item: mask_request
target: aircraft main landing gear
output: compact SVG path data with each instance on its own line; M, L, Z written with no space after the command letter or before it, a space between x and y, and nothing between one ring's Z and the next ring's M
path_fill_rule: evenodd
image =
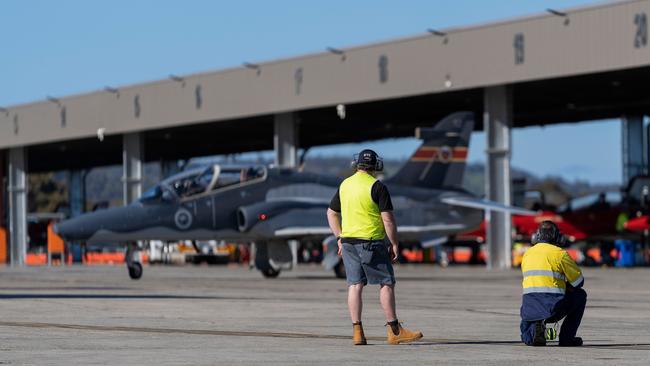
M137 280L141 278L143 273L143 268L140 260L138 244L134 242L127 243L127 250L125 254L125 259L130 279Z
M290 269L292 262L292 255L288 245L283 242L258 242L254 244L254 265L262 274L266 278L273 278L278 277L282 269Z

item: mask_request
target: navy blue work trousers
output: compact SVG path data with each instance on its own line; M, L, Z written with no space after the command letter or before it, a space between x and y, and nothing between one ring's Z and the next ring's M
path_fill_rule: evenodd
M564 318L564 321L560 330L559 341L562 343L572 341L575 337L583 316L586 305L587 295L585 291L581 288L577 288L572 291L568 291L562 300L558 301L553 310L553 315L545 320L547 324L557 322ZM523 342L528 345L532 345L534 336L534 327L535 321L528 321L522 320L521 325L521 337Z
M546 323L554 323L564 318L560 331L559 338L560 343L572 341L575 337L583 316L586 305L587 297L586 291L581 288L577 288L572 291L566 293L563 299L559 301L555 308L554 315L546 320Z

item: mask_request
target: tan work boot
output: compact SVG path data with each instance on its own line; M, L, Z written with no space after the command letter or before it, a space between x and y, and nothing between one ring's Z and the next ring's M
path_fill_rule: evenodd
M422 333L418 331L414 332L402 327L398 322L399 333L396 335L394 334L390 325L387 325L387 344L396 344L412 342L417 340L423 337Z
M355 323L357 324L353 324L353 344L356 345L366 345L367 343L363 329L362 324L360 323Z

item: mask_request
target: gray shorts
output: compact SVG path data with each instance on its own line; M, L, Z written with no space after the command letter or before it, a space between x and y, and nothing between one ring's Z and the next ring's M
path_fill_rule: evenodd
M394 272L389 253L388 245L383 240L360 244L356 244L342 243L342 256L346 272L347 281L348 285L361 284L370 284L391 285L395 283Z

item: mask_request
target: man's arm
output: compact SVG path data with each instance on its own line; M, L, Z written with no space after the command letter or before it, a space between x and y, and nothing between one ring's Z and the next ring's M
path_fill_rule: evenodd
M328 207L327 213L327 217L329 226L333 234L337 237L338 247L338 255L341 255L342 246L340 238L341 232L341 214L335 211Z
M566 281L571 287L576 288L582 287L584 284L584 278L580 269L572 258L564 251L560 265L563 273L565 275Z
M391 259L394 263L398 257L398 247L397 226L395 222L394 216L392 211L382 211L381 216L384 226L385 231L391 244Z
M398 255L398 248L397 227L392 210L393 208L391 197L387 187L378 180L373 184L371 192L373 201L377 204L380 211L385 231L391 244L390 249L392 262L396 262Z
M327 217L329 226L332 232L336 237L340 237L341 231L341 214L335 211L328 207L327 212Z

